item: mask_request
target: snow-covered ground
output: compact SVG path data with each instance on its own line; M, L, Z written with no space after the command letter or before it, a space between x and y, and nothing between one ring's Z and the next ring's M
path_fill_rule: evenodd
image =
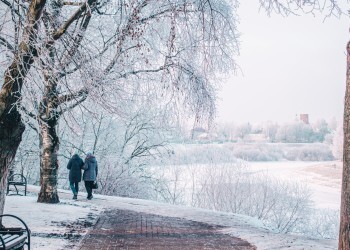
M253 162L249 163L253 171L266 171L277 178L305 183L310 189L312 193L312 199L316 207L319 208L340 209L340 199L341 179L342 163L337 161L329 162L292 162L286 161L284 162Z
M32 196L8 196L6 199L5 212L19 216L27 223L32 232L32 249L39 250L57 250L66 247L73 248L73 245L77 245L80 238L76 235L84 235L88 227L96 221L100 212L111 207L168 216L179 217L191 220L224 226L223 232L242 238L257 246L257 249L336 249L337 242L333 240L316 240L292 235L278 234L265 227L258 220L246 216L229 213L218 212L181 206L177 206L151 201L135 199L97 195L90 201L86 200L86 196L83 192L77 201L71 201L71 192L60 190L61 204L41 204L36 202L36 195L39 187L29 186ZM318 192L323 193L323 189L329 189L329 193L339 197L339 186L328 183L337 183L339 168L338 163L282 163L257 163L252 164L253 169L257 171L268 169L268 171L282 178L291 178L301 180L305 179L312 184L316 196L315 200L320 205L338 207L339 200L335 199L327 202L327 196L317 196Z
M86 232L86 226L93 225L96 221L100 212L103 208L103 206L91 202L77 201L75 202L67 199L71 194L67 195L66 191L60 190L60 197L67 197L62 199L60 203L56 204L48 204L36 203L38 190L39 192L39 187L33 186L29 186L30 193L26 196L7 196L5 203L5 214L13 214L24 220L31 231L31 248L35 250L50 250L63 249L63 247L79 239L78 235L84 235ZM16 220L11 218L7 219L4 219L4 226L15 226Z

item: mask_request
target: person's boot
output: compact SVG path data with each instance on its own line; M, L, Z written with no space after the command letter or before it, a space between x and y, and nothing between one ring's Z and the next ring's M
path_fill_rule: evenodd
M73 195L73 199L76 200L77 200L77 193L76 193Z

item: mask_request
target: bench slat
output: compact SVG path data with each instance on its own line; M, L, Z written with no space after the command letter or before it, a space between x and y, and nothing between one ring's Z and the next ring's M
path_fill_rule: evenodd
M5 245L7 249L11 249L12 247L19 246L17 247L24 245L25 242L27 238L27 236L25 235L18 236L17 234L18 237L14 238L11 240L6 242L5 240ZM4 249L3 245L0 242L0 249Z
M19 235L11 235L11 236L6 238L5 240L4 238L5 244L5 245L9 242L15 240L17 240L15 239L19 237Z
M11 234L7 234L5 235L1 235L1 237L3 238L4 242L6 238L11 237ZM0 243L1 245L1 240Z

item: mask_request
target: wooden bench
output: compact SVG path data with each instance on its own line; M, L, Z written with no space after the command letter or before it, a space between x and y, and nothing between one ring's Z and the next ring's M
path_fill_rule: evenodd
M24 194L26 197L27 187L27 182L25 177L21 174L11 174L8 179L7 188L7 195L9 195L10 190L10 186L12 185L14 186L16 191L16 195L23 195L21 194L20 194L18 189L17 186L24 186Z
M18 227L9 228L3 227L0 228L0 250L9 250L20 249L24 249L24 246L27 245L27 249L30 250L30 231L25 222L16 216L9 214L2 214L4 215L0 215L0 219L4 217L10 217L14 218L18 220L23 224L24 228Z

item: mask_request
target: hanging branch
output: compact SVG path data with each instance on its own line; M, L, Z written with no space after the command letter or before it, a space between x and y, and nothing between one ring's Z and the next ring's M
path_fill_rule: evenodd
M75 21L82 17L83 14L87 9L89 12L90 6L94 6L94 4L98 1L96 0L88 0L86 3L86 4L80 6L80 7L64 24L59 28L55 31L53 33L52 38L55 40L59 39L66 31L74 21Z

